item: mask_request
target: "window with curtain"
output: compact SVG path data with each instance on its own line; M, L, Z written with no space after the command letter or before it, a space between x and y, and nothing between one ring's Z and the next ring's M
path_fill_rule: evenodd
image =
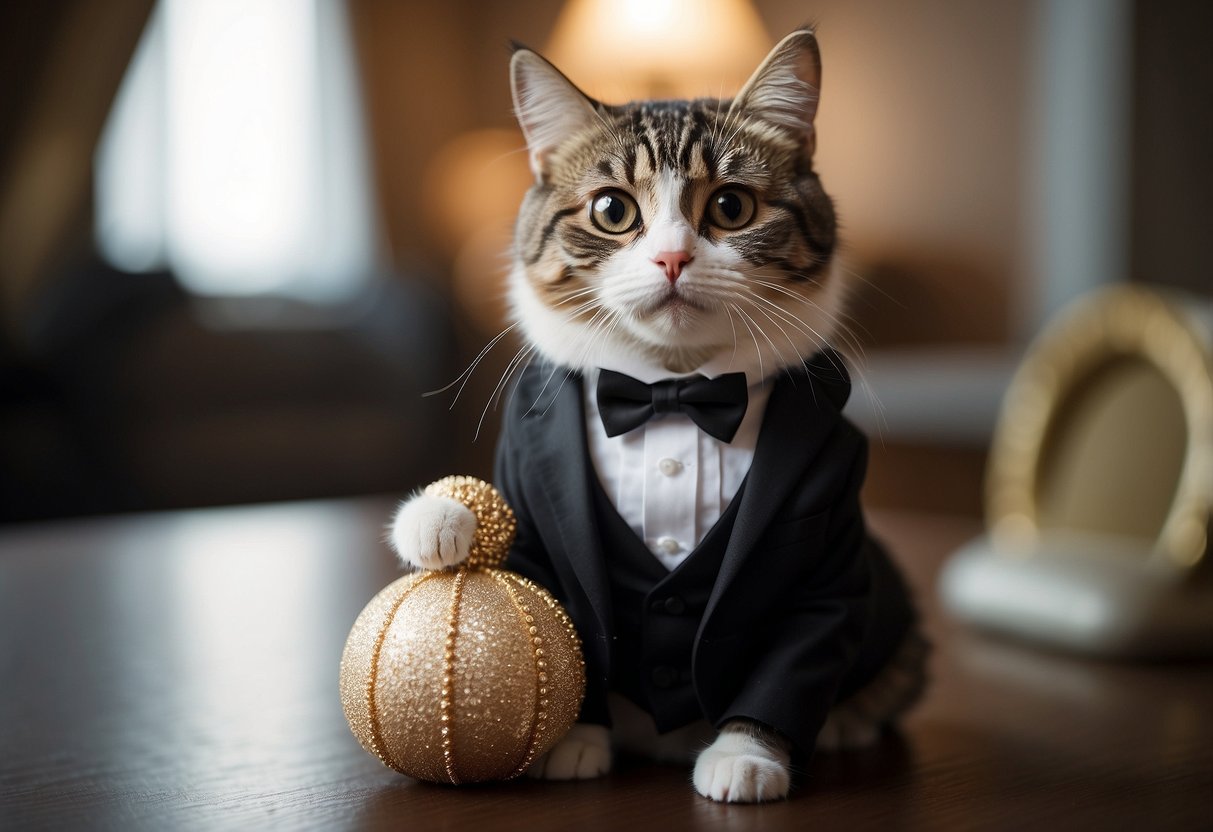
M111 264L126 271L171 270L192 294L221 298L273 296L320 304L340 303L358 296L379 262L355 63L345 4L335 0L159 0L114 105L96 154L96 232L102 254Z

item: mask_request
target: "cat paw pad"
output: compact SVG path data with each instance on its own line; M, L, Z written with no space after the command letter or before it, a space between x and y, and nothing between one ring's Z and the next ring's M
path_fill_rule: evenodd
M748 803L778 800L786 797L790 787L790 777L787 763L757 744L751 749L744 750L725 747L718 741L700 754L696 762L693 775L693 785L699 794L719 802Z
M574 725L567 735L546 754L534 763L528 771L529 776L536 779L559 780L575 780L595 778L608 773L611 767L611 752L609 731L604 727L595 725Z
M753 755L740 755L705 759L701 756L696 765L693 779L696 790L702 795L721 802L751 803L783 799L789 791L790 779L786 768L777 761Z
M401 504L396 514L390 531L389 542L404 565L433 570L455 565L467 559L477 524L476 518L472 511L460 502L446 497L420 494Z

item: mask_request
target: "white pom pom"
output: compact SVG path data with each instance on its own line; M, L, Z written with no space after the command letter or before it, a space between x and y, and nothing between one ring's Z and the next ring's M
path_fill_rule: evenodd
M451 498L419 494L400 505L393 522L389 542L405 565L434 570L456 565L467 559L477 524L476 517L468 507Z

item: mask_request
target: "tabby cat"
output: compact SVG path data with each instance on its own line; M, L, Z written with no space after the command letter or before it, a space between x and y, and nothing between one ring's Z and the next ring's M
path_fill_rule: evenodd
M783 39L734 98L604 104L585 95L539 55L519 46L511 59L512 90L535 179L518 216L510 289L513 311L527 343L509 370L520 374L504 424L495 480L519 515L520 536L508 565L545 583L568 607L586 644L589 684L580 724L531 771L536 777L579 780L609 771L613 745L669 759L695 754L693 785L705 797L737 803L779 799L788 793L792 760L817 746L866 745L916 698L921 686L924 648L900 577L864 532L857 503L867 445L837 413L850 387L830 342L839 337L848 277L837 265L834 208L813 167L821 63L814 33L802 28ZM405 562L435 567L464 558L476 521L456 502L418 495L400 507L393 541ZM728 379L745 393L730 426L708 428L685 404L688 379ZM629 375L624 386L639 384L649 422L620 431L608 426L607 371ZM761 505L767 477L787 482L778 507ZM800 447L807 447L804 470L779 473ZM739 552L742 523L757 543ZM674 659L654 667L647 657L663 651ZM762 483L747 477L751 464L764 467ZM716 637L726 618L734 633ZM728 587L713 583L728 568Z

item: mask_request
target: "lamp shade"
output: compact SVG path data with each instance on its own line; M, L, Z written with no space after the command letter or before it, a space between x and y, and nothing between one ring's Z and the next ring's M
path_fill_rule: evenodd
M610 103L642 98L674 98L704 96L728 97L736 92L765 56L772 44L753 6L745 0L569 0L558 20L546 55L586 92Z

